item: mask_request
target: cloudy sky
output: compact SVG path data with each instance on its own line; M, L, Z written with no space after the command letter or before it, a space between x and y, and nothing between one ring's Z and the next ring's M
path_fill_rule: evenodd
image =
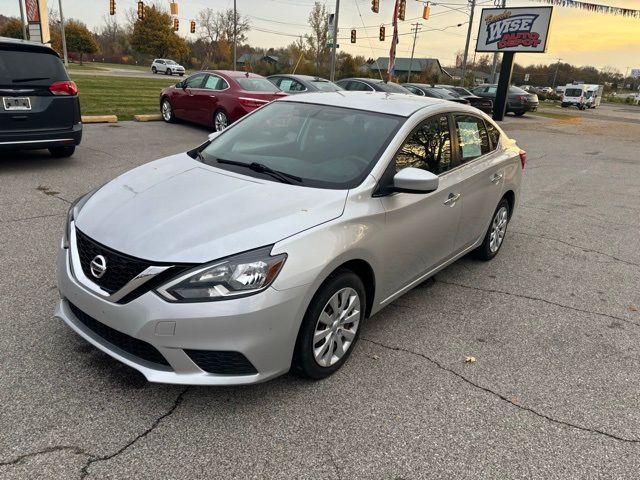
M548 52L544 54L517 54L516 61L521 64L552 63L561 58L566 62L579 65L614 66L624 74L628 67L640 67L640 18L631 18L588 12L576 9L556 7ZM454 64L456 52L464 48L468 17L465 0L445 0L440 4L431 6L431 18L427 21L421 20L423 4L417 0L407 0L406 22L400 22L400 33L410 33L412 21L422 23L416 46L416 57L438 57L444 66ZM314 0L237 0L237 7L241 14L249 16L253 28L249 35L249 42L256 46L283 46L309 31L307 19ZM369 57L388 56L390 31L387 26L387 42L381 42L377 39L379 25L391 22L393 0L380 0L380 14L374 14L370 8L370 0L341 0L339 42L342 50ZM91 27L99 27L108 11L108 0L62 0L66 17L81 19ZM181 21L181 35L188 36L188 21L196 18L199 10L206 8L223 9L233 7L233 0L178 0ZM0 14L19 16L18 0L0 0ZM604 5L640 9L640 0L597 0ZM401 35L397 56L411 56L412 35ZM117 0L118 19L124 22L126 9L134 8L138 0ZM524 0L507 0L507 6L539 6L543 4ZM357 28L358 40L356 44L349 43L349 30ZM492 6L494 0L477 0L479 8ZM475 39L477 32L478 8L472 32ZM336 0L327 0L328 11L334 9ZM59 0L48 0L50 5L57 6ZM161 0L161 4L169 5L169 0ZM365 40L366 35L377 37Z

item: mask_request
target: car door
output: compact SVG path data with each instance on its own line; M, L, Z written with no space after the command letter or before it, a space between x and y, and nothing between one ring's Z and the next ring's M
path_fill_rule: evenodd
M385 177L391 182L394 174L406 167L412 167L424 169L438 175L440 183L437 190L428 194L394 193L380 198L386 213L387 239L393 250L384 266L386 298L404 288L451 257L461 213L459 186L456 181L456 177L450 173L453 163L449 118L448 114L439 114L423 121L408 137L388 167Z
M198 93L202 87L206 76L205 74L199 73L191 76L184 81L179 103L176 107L179 111L178 115L182 118L189 121L200 123L202 123L203 113L198 101L199 100Z
M214 113L220 106L224 102L225 92L229 87L226 81L220 76L213 74L208 74L205 79L201 89L194 90L195 100L199 108L198 117L198 123L204 124L209 126L213 126Z
M454 253L460 252L468 248L478 241L484 234L501 195L504 182L506 155L499 146L499 132L493 124L477 116L468 114L453 114L455 156L457 167L451 173L460 189L461 197L461 216L460 225L456 236Z

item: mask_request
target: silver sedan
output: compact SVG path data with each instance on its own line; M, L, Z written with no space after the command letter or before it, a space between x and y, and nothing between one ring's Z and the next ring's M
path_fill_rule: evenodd
M518 201L526 154L487 116L474 108L441 100L389 93L333 92L283 98L262 107L191 151L160 159L130 171L77 200L70 209L58 259L58 286L61 298L55 313L88 342L156 382L217 385L248 384L267 380L291 370L317 380L338 370L352 353L367 319L401 295L470 251L485 261L498 254Z

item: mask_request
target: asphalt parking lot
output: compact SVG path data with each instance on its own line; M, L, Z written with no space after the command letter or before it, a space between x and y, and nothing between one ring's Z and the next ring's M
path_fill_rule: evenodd
M45 153L0 154L0 318L3 331L0 340L0 479L156 478L401 479L442 478L638 478L640 456L640 124L615 120L589 120L586 114L579 119L507 118L503 127L529 153L521 204L511 224L501 253L489 264L465 258L387 307L364 325L361 341L346 366L326 381L312 383L289 376L251 387L211 388L149 384L137 373L93 348L51 315L57 299L54 264L69 201L139 164L192 147L206 138L207 130L185 125L123 123L85 127L85 140L72 159L52 159Z

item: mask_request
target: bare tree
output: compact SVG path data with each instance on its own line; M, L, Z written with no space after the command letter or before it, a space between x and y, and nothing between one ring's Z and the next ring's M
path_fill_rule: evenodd
M321 75L321 71L324 64L326 64L328 57L328 50L326 45L328 32L328 18L325 5L316 1L308 19L309 24L312 29L312 33L305 36L309 50L310 56L315 59L316 65L316 75Z

